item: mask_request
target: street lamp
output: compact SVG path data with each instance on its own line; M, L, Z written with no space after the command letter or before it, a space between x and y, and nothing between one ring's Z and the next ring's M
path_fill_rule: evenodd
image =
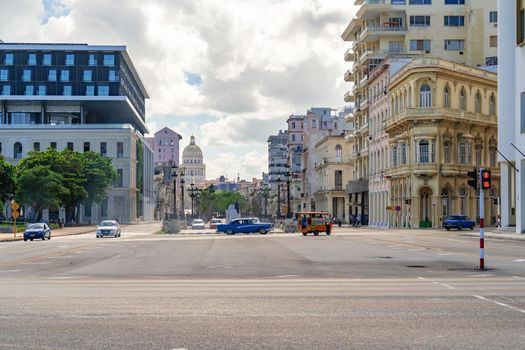
M198 196L198 189L196 188L195 187L194 183L191 183L190 186L189 190L188 188L189 195L191 199L191 213L192 219L194 216L194 198Z
M281 204L280 199L280 193L282 178L281 180L281 176L279 173L277 180L276 179L277 185L277 219L279 219L281 218L281 214L280 205Z
M288 166L286 167L287 171L285 173L285 178L287 186L287 212L286 216L288 219L292 217L291 207L290 188L291 176L290 167Z
M184 186L185 182L184 177L184 173L181 168L180 179L180 181L179 181L181 189L181 209L180 216L182 220L185 220L185 214L184 207L185 209L184 196Z
M177 174L178 166L173 162L171 162L171 167L173 182L173 196L174 200L173 213L173 218L177 220L177 204L176 206L177 198L177 186L176 179L177 181L178 172Z

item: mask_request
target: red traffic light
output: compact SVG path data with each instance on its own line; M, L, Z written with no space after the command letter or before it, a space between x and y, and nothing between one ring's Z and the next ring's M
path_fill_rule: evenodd
M482 170L481 174L482 188L484 190L490 189L491 187L491 174L490 170Z

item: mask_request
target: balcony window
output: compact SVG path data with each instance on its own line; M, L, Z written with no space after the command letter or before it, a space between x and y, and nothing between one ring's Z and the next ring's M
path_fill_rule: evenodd
M450 39L444 41L444 49L448 51L463 51L464 49L464 45L465 41L464 40L460 40Z
M117 158L123 158L124 156L124 146L123 142L117 142Z
M11 86L9 85L3 85L2 88L2 95L11 95Z
M448 142L444 144L444 163L449 164L447 163L451 163L451 153L450 142Z
M429 142L426 140L421 140L419 143L419 162L422 163L428 163L429 161Z
M496 110L495 103L495 98L494 94L492 94L489 100L489 114L491 115L495 115L496 113L495 108Z
M445 0L445 5L463 5L465 4L465 0Z
M397 146L394 146L392 149L392 159L393 167L397 167L398 165L398 150Z
M410 50L413 51L430 51L431 49L431 40L426 39L424 40L410 40Z
M83 147L84 152L86 152L90 151L90 142L84 142Z
M46 85L40 85L38 86L37 95L44 96L46 95Z
M394 53L398 53L403 51L403 41L389 41L389 52Z
M47 54L43 54L43 57L42 64L46 66L50 66L52 63L52 55L49 53L45 53Z
M480 167L481 165L481 145L476 145L475 150L475 162L477 167Z
M430 16L410 16L410 26L421 27L426 27L430 26Z
M464 88L462 88L460 92L459 101L459 106L460 110L465 111L466 109L466 94Z
M420 107L424 108L428 108L432 106L432 94L430 86L426 84L425 84L421 86L420 91Z
M394 5L406 5L406 0L391 0L391 4Z
M66 54L65 61L65 65L70 65L68 66L74 65L75 57L73 53L68 53L70 54Z
M432 4L432 0L409 0L409 4L414 5L430 5Z
M68 82L69 80L69 70L61 70L61 76L60 80L64 82Z
M104 85L100 85L102 86L98 86L98 96L109 96L109 87Z
M6 69L1 69L0 72L0 81L8 81L9 77L9 71Z
M461 164L467 164L467 146L465 142L462 142L458 144L458 162Z
M342 160L342 146L340 145L336 145L335 150L335 161L337 162L341 162Z
M92 80L92 72L93 74L92 70L84 70L83 73L83 81L86 82L91 82Z
M29 69L25 69L23 70L22 81L26 82L31 81L31 70Z
M87 86L86 87L86 96L94 96L95 92L95 87L93 85L89 85Z
M122 188L123 186L123 169L117 169L117 185L116 187Z
M406 145L404 142L401 146L401 164L405 164L407 163L406 150Z
M479 91L478 91L475 96L475 112L477 113L481 113L482 111L481 95Z
M72 94L72 86L70 85L64 85L63 88L63 95L66 96L71 96Z
M13 53L5 53L4 58L4 65L13 65L14 63L14 57Z
M498 46L498 36L496 35L492 36L490 36L489 39L489 46L495 48Z
M97 59L95 54L89 54L88 61L88 65L91 66L96 66L97 64Z
M71 151L74 151L74 143L72 142L67 142L66 150L67 149Z
M107 154L107 143L105 142L101 142L100 145L100 153L102 156L106 156Z
M54 69L50 69L48 72L48 81L52 81L53 82L57 81L57 71Z
M30 96L34 95L34 86L32 85L26 85L25 88L24 94Z
M490 167L495 167L496 165L496 149L495 147L491 147L489 151L489 155Z
M57 143L55 142L50 142L50 148L52 149L56 149L57 147Z
M34 150L36 151L40 151L40 142L34 142L33 149Z
M104 66L108 66L113 67L115 63L115 56L112 54L104 54L103 59L103 64Z
M455 27L464 26L464 16L444 16L444 26L450 26Z

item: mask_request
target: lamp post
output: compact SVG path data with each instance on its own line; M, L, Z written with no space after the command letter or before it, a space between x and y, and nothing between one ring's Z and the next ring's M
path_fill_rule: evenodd
M280 199L280 193L282 178L281 180L281 176L279 173L277 180L276 179L277 185L277 219L279 219L281 218L281 214L280 205L281 204Z
M171 162L171 166L173 182L173 219L177 219L177 180L178 172L177 174L178 166L173 162Z
M268 202L269 195L270 189L269 191L268 187L264 187L264 189L262 189L262 196L264 199L264 217L267 218L268 216L268 210L267 212Z
M289 166L287 166L287 170L285 174L285 178L287 186L287 211L286 218L288 218L288 219L292 217L291 206L290 187L291 179L291 175L290 171Z
M185 220L185 214L184 207L185 209L184 196L184 186L185 182L184 177L184 172L181 171L180 176L180 181L179 181L181 189L181 205L180 218L183 220Z
M191 199L191 213L192 219L194 216L194 198L197 197L198 193L198 189L196 188L195 187L194 183L191 183L190 186L189 190L188 188L189 195Z

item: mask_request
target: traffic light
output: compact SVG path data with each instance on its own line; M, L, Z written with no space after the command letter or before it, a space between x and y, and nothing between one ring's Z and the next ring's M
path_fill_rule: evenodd
M491 174L490 170L485 170L484 168L481 173L481 181L482 189L485 190L490 189L491 187Z
M467 176L472 179L467 181L468 185L477 190L479 189L477 183L477 176L478 172L475 170L467 172Z

